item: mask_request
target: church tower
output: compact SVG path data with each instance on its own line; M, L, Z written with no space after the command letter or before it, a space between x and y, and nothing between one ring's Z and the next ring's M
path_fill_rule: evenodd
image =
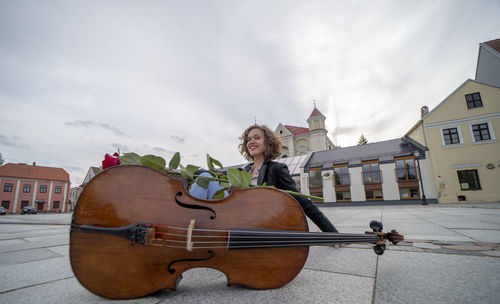
M326 117L317 109L315 104L312 112L307 120L309 127L309 145L311 151L319 151L328 149L327 136L327 131L325 127L325 123Z
M326 117L314 105L314 109L307 120L308 128L303 127L279 124L274 133L279 137L282 142L282 153L281 157L289 157L301 155L305 155L313 151L319 151L331 149L335 149L335 146L332 141L328 138L327 131L325 127L325 123Z

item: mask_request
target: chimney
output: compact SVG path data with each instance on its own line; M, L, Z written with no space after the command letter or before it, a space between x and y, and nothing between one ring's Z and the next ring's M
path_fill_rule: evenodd
M36 166L36 162L33 162L33 166Z
M422 118L429 113L429 108L427 106L423 106L422 108L421 106L421 118Z

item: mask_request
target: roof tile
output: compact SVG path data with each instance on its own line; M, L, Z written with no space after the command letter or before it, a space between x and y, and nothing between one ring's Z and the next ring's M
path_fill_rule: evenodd
M310 115L308 119L314 117L325 117L315 106L314 108Z
M289 125L285 125L285 128L289 130L292 134L296 136L298 135L305 134L309 132L309 130L308 128L293 126Z
M70 178L68 173L64 169L60 168L49 167L34 165L20 164L16 164L8 163L0 167L0 177L24 178L46 180L55 180L59 181L70 182Z
M497 51L498 52L500 53L500 37L499 39L491 40L483 43L485 43L486 44Z

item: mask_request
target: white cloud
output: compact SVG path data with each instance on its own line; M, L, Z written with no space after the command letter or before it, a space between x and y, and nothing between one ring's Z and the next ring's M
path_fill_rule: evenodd
M237 150L239 134L256 119L274 129L278 123L306 126L306 119L312 110L313 100L327 117L327 128L340 146L355 145L362 132L372 142L401 136L418 118L421 105L435 106L466 79L473 77L479 42L498 38L500 4L496 1L306 1L178 1L137 3L133 1L87 3L83 2L51 1L47 2L1 1L0 6L1 43L0 48L0 151L7 161L62 166L70 172L73 184L80 184L89 166L98 166L105 153L134 151L141 154L157 154L169 159L175 151L180 151L184 162L205 166L205 154L209 153L226 166L245 162Z

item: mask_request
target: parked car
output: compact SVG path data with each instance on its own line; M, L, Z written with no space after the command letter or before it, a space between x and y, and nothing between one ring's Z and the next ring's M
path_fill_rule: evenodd
M21 214L37 214L37 211L35 207L27 206L25 207L23 207Z
M2 206L0 206L0 215L6 215L6 211L4 207Z

